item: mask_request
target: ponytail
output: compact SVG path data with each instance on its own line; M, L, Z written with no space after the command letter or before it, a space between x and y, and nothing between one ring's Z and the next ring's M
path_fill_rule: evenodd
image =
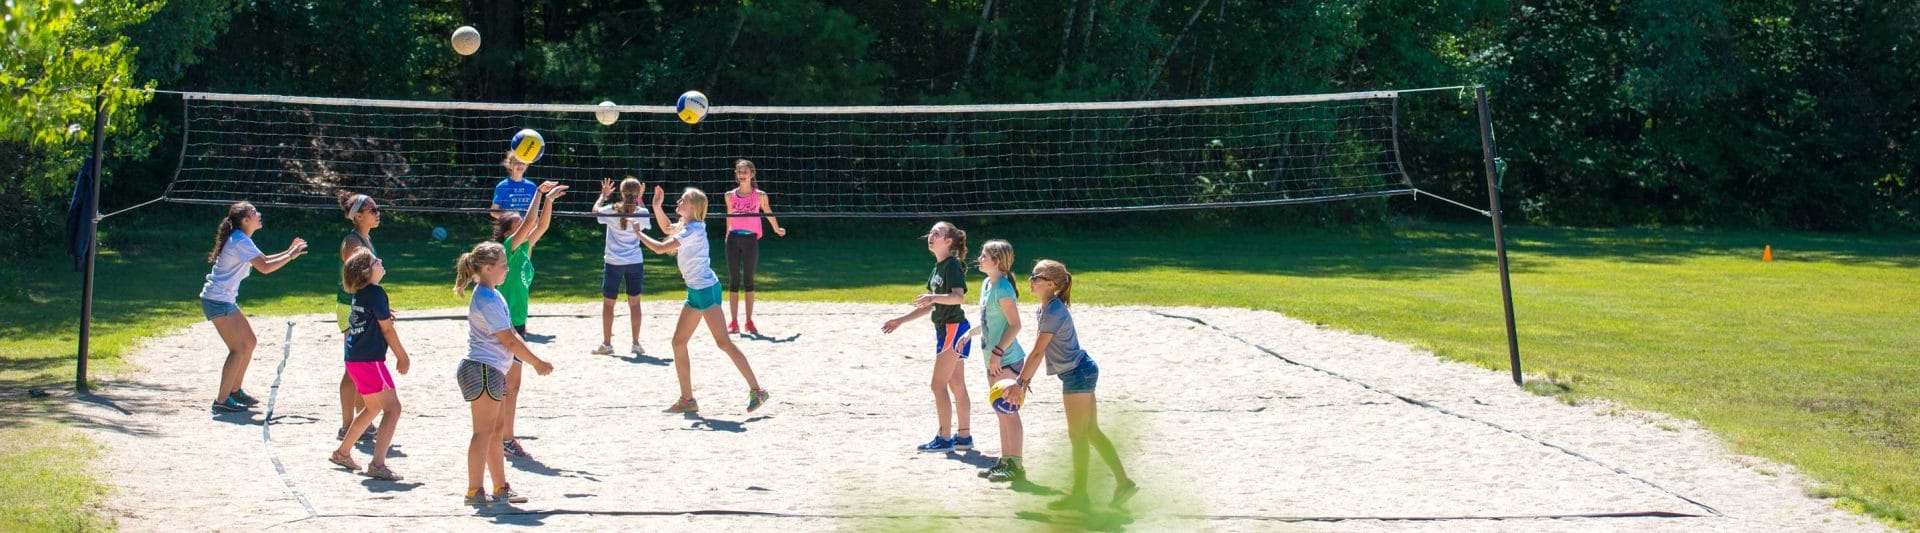
M373 199L367 195L354 193L343 190L337 190L336 195L345 218L350 220Z
M967 238L966 232L949 222L941 221L936 223L932 230L925 238L931 238L938 234L943 234L951 239L948 251L951 256L961 261L963 274L966 269L966 258L968 253ZM944 233L941 232L944 227Z
M615 204L615 209L617 213L630 215L636 212L639 204L640 198L644 193L643 185L636 177L628 176L620 184L618 191L619 199ZM630 228L630 217L623 217L620 221L620 229L625 230Z
M454 286L454 290L457 295L464 297L467 289L472 286L481 284L479 277L481 269L497 264L504 260L505 252L501 245L497 242L487 241L476 245L470 252L464 253L459 257L456 263L456 280Z
M1056 284L1055 298L1061 301L1062 305L1070 305L1073 276L1062 263L1051 259L1042 259L1034 266L1034 275L1040 278Z
M226 242L233 232L241 230L243 221L254 211L254 207L248 202L239 202L230 205L228 214L223 219L217 228L212 249L208 257L208 263L216 263L219 256L223 250Z

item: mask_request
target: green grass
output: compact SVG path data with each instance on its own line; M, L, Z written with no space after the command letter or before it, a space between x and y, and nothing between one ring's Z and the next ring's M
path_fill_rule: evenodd
M1553 379L1529 389L1571 402L1599 397L1699 421L1743 452L1795 465L1823 484L1814 493L1898 527L1920 529L1920 357L1920 333L1920 238L1746 231L1514 228L1509 233L1520 344L1528 373ZM1063 259L1077 274L1076 301L1101 304L1206 305L1274 310L1312 322L1418 345L1450 358L1505 370L1507 357L1489 230L1484 226L1437 225L1333 231L1218 227L1061 232L1030 226L971 227L975 246L990 236L1013 240L1023 266L1043 257ZM110 221L99 276L95 369L126 371L118 356L138 339L200 320L195 295L206 270L207 223ZM761 297L766 300L906 302L933 264L915 240L924 222L890 221L857 226L795 220L795 238L766 240L762 253ZM63 259L16 264L0 277L0 391L71 382L78 282ZM342 233L337 224L300 221L290 212L275 221L319 230L292 230L272 225L256 236L270 253L298 232L323 249L276 274L249 278L240 297L250 316L330 311L338 261L328 252ZM478 233L478 226L454 226L456 244L431 242L417 222L375 233L391 274L386 284L398 310L463 306L450 292L452 259ZM594 229L570 220L536 251L535 302L597 301L600 243ZM654 258L648 261L649 299L678 300L680 287L672 262ZM1760 263L1760 249L1773 244L1778 261ZM0 416L0 428L20 425L18 412Z

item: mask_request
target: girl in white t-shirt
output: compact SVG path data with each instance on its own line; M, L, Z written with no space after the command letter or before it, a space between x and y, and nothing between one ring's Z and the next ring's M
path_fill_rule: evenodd
M603 343L591 353L611 356L615 305L623 286L629 310L632 340L631 353L636 356L645 355L639 336L642 322L643 254L639 236L642 230L650 229L649 211L639 207L645 185L630 175L619 184L617 196L612 180L602 180L600 197L596 201L594 209L600 223L606 226L603 277L601 286L603 299L602 311Z
M499 243L488 241L479 244L457 259L455 293L464 296L467 287L475 287L469 308L469 352L456 369L456 377L464 397L469 403L473 426L467 453L467 489L464 501L470 505L525 503L528 499L511 490L505 478L504 449L499 444L504 438L503 401L508 393L506 376L516 357L532 367L540 376L549 374L554 366L534 355L513 327L506 301L497 288L506 278L508 269L505 250ZM482 487L483 474L487 469L493 473L494 486L491 501Z
M675 355L674 363L680 387L680 397L665 411L671 413L696 413L699 407L692 394L688 349L688 343L696 328L704 321L718 348L727 354L745 379L750 389L747 411L751 412L761 407L769 397L768 392L761 388L745 356L727 334L723 324L725 318L719 306L722 287L712 268L704 220L707 212L708 197L697 188L687 188L676 204L675 212L679 217L679 224L669 224L663 213L664 190L656 185L652 202L653 211L657 221L668 234L664 241L654 239L644 234L639 236L642 243L655 253L674 254L687 287L686 298L672 338L672 348Z
M260 251L251 238L253 233L263 227L261 215L249 202L233 203L217 229L213 247L208 259L213 265L199 296L204 316L213 324L229 351L224 364L218 391L211 406L214 413L245 411L259 402L242 390L242 382L258 341L248 320L236 303L239 284L255 269L264 274L275 272L293 259L306 253L307 245L303 239L295 237L287 249L277 254L267 255Z

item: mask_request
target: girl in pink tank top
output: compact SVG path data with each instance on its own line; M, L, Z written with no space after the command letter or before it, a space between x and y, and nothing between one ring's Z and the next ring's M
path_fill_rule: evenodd
M739 215L771 213L768 195L756 187L757 170L752 162L741 158L735 162L734 173L738 187L724 195L729 216L727 222L729 230L725 240L728 276L724 286L728 289L730 318L728 326L729 333L739 333L741 318L739 306L740 294L744 289L746 302L745 326L748 334L755 335L760 334L752 319L755 295L754 276L759 254L758 241L763 235L762 217ZM786 231L778 224L777 217L763 217L772 227L775 234L784 238Z

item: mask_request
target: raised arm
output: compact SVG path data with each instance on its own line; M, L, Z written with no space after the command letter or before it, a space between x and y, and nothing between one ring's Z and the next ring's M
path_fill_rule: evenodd
M669 235L663 240L655 240L644 232L636 229L635 233L642 244L655 253L660 254L667 254L675 252L680 246L680 242L677 237L673 235Z
M534 244L543 236L549 228L553 211L553 204L569 187L565 185L555 185L540 196L544 198L537 198L535 203L540 203L544 204L541 209L538 223L529 236L528 242Z
M537 223L537 218L543 203L538 197L542 196L556 184L550 181L538 186L535 199L529 202L527 209L521 218L519 225L504 244L510 250L529 240Z
M652 214L655 219L657 227L670 236L677 232L670 231L673 225L662 208L664 200L664 189L656 184L652 202Z

